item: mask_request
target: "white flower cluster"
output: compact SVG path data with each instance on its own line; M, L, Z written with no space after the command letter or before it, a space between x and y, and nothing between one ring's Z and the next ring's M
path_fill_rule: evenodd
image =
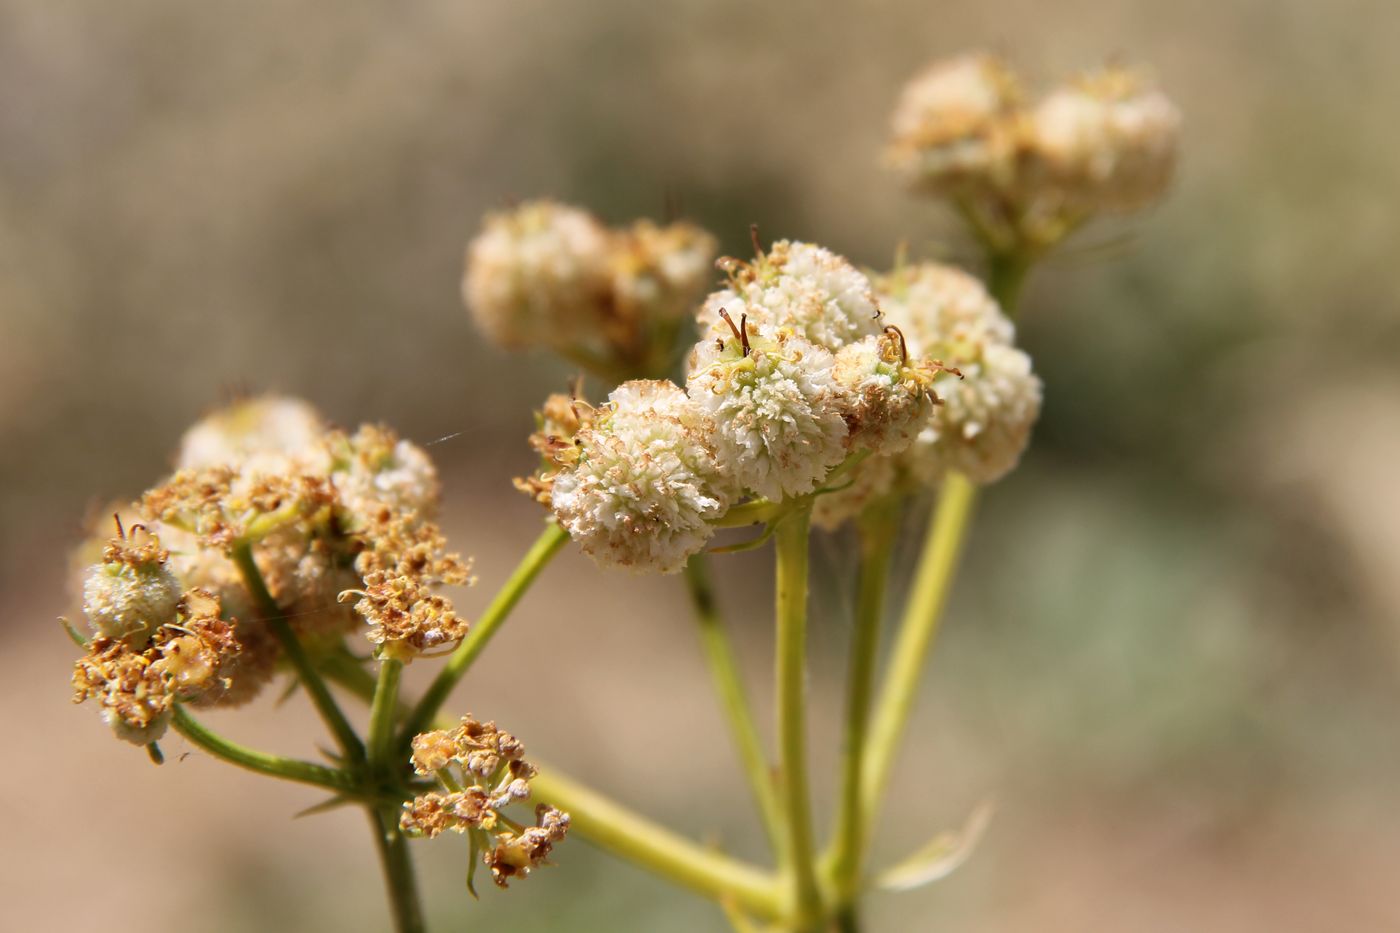
M905 459L925 482L936 482L952 469L983 485L999 479L1014 467L1028 442L1030 430L1040 411L1042 384L1033 373L1029 356L1013 345L1015 329L979 281L961 270L929 262L898 270L876 283L888 320L905 329L914 350L943 360L951 370L938 374L933 383L940 402Z
M907 84L894 113L887 159L912 188L956 199L963 210L972 213L985 234L1020 235L1036 245L1046 244L1094 213L1137 211L1158 199L1169 184L1175 166L1180 120L1176 107L1134 71L1113 66L1056 87L1037 102L1028 102L1009 66L992 56L977 53L934 65Z
M679 324L691 314L710 277L717 243L707 232L684 222L661 227L645 220L614 230L586 211L549 201L532 201L506 212L488 214L482 232L467 247L463 296L478 325L491 340L507 348L544 346L610 375L665 369Z
M605 566L674 573L712 537L715 522L733 504L749 496L776 502L821 492L837 468L865 457L884 460L912 447L929 428L936 409L932 390L943 368L907 342L902 331L880 317L871 281L844 259L818 246L782 241L750 263L722 259L731 286L710 296L700 314L703 335L690 354L685 388L663 381L624 382L598 410L556 395L546 405L533 444L546 458L543 475L519 484L552 510L585 552Z
M572 469L562 472L552 481L551 504L561 524L601 566L676 573L690 556L700 549L714 532L709 522L723 514L729 504L728 485L722 478L712 438L714 428L706 413L675 384L661 381L633 381L616 388L596 422L581 429L574 439L579 455Z
M874 281L884 318L905 336L909 353L939 360L945 367L932 374L932 389L938 400L927 416L916 420L913 441L858 463L843 489L818 498L812 518L819 526L832 529L855 516L876 497L895 489L938 484L952 470L980 484L992 483L1013 469L1023 452L1041 405L1042 385L1032 370L1030 357L1014 345L1014 328L979 280L959 269L931 262L904 267Z

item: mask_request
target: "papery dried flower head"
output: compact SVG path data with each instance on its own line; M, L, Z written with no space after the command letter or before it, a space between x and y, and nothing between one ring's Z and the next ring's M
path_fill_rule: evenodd
M493 881L498 887L507 888L512 879L526 876L534 869L546 863L554 844L562 840L567 833L570 823L570 815L542 803L536 810L537 824L518 833L497 833L495 846L484 854L484 860L492 872Z
M543 804L536 808L536 826L521 827L501 812L513 803L528 799L536 769L524 759L524 748L515 737L497 728L494 722L481 722L467 715L454 729L430 731L412 739L414 773L436 777L445 791L423 794L404 804L399 826L410 835L432 838L446 831L473 835L474 848L479 848L497 886L506 887L512 878L523 876L546 860L554 843L563 839L569 826L569 815Z
M881 332L879 314L868 278L843 257L814 244L782 240L749 262L722 258L719 265L729 273L729 286L709 295L699 313L703 338L714 339L728 330L719 313L722 309L737 321L746 316L750 325L789 329L814 344L835 351L846 344Z
M102 562L88 567L83 580L83 613L94 634L125 642L138 647L145 644L159 627L174 620L183 589L181 582L168 566L169 555L156 536L140 525L133 526L128 536L118 523L119 534L108 542Z
M446 541L437 525L420 520L415 513L402 513L385 506L364 517L356 532L365 546L355 560L355 568L363 580L362 588L345 591L341 598L355 598L354 608L370 625L368 636L380 657L409 660L421 652L449 646L466 636L469 621L457 614L451 601L437 590L444 585L461 586L471 584L470 565L456 554L446 550Z
M721 470L740 488L773 500L810 493L823 481L830 469L847 457L848 426L844 419L842 392L833 375L833 352L786 327L729 319L733 330L725 337L720 330L696 345L689 362L688 394L713 419L715 448Z
M1030 120L1030 148L1036 170L1044 174L1044 184L1054 185L1071 208L1078 211L1136 211L1159 199L1169 185L1175 165L1180 124L1180 112L1164 94L1150 87L1140 73L1119 67L1109 67L1056 88L1035 107Z
M206 591L192 590L181 596L172 618L158 627L143 646L101 635L89 642L87 654L76 663L73 676L74 702L98 699L104 716L119 737L134 744L147 744L160 738L168 725L175 702L215 696L227 689L230 671L237 665L242 649L231 625L220 617L219 601Z
M723 514L730 502L731 486L721 473L713 444L714 426L703 407L694 403L682 389L668 382L640 380L619 385L590 426L582 427L574 438L575 453L557 458L558 468L549 475L549 499L556 517L582 549L602 566L624 568L639 572L678 573L690 556L700 550L714 533L709 521Z
M913 78L903 89L892 119L892 136L887 156L889 163L902 174L909 185L934 193L959 194L969 187L998 183L1004 186L1013 183L1017 150L1017 116L1021 107L1022 96L1018 80L1005 63L990 54L974 53L935 63Z

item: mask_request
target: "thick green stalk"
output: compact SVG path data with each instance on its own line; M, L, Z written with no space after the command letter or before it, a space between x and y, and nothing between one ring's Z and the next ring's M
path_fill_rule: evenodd
M568 533L551 520L484 612L476 621L407 718L398 735L399 745L406 746L413 736L428 729L445 700L542 570L568 539Z
M172 726L192 743L215 757L256 773L324 788L340 794L355 795L360 793L358 782L347 772L312 763L265 753L239 745L211 731L179 704L174 707Z
M838 903L850 904L857 894L868 831L862 804L862 770L885 595L898 527L900 499L892 496L873 502L860 517L859 528L861 551L855 623L850 651L839 807L831 854L831 876Z
M415 874L405 838L398 825L398 813L396 808L388 807L375 808L367 806L366 811L376 843L390 904L395 930L399 933L424 933L426 926L419 899Z
M369 760L374 770L381 775L388 775L392 773L394 741L394 721L397 710L399 689L404 662L396 659L385 659L380 662L379 674L371 705L368 745Z
M781 783L787 838L783 868L794 925L797 930L807 929L819 917L821 906L814 861L806 755L805 674L808 583L808 559L811 504L805 501L779 519L774 530L776 557L776 648L777 732L779 739Z
M570 830L610 853L706 897L736 905L750 913L768 920L781 918L783 911L779 888L772 876L753 866L701 846L625 808L610 799L567 778L546 764L531 781L532 797L570 813Z
M364 747L358 735L346 718L304 650L269 590L254 559L251 544L245 540L233 544L231 556L251 594L266 617L266 623L279 642L321 717L336 739L347 762L362 762L365 758Z
M862 772L863 820L868 826L877 814L932 642L936 636L977 497L977 487L960 474L952 473L945 479L935 513L931 520L914 581L891 655L885 682L872 719Z
M1014 317L1027 276L1034 261L1034 257L1025 250L989 251L988 258L988 290L1008 316Z
M772 773L738 669L733 649L720 617L705 555L698 554L690 558L685 569L685 576L706 659L746 776L774 851L781 852L783 844L783 824Z

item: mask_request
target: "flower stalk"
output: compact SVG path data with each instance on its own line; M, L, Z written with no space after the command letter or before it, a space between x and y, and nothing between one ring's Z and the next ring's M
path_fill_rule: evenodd
M777 642L775 676L777 695L777 731L779 738L782 799L787 833L783 870L786 893L795 929L805 929L818 920L821 905L814 860L806 754L806 717L805 676L808 582L808 555L811 501L801 502L779 520L774 533L776 556L776 604Z
M758 731L750 703L740 677L732 645L720 617L705 555L694 555L688 562L685 572L687 586L712 680L770 843L775 852L781 853L785 841L781 812L773 780L773 771Z
M841 787L836 827L829 857L829 874L839 905L852 905L858 893L862 864L869 830L862 801L862 774L867 748L867 734L886 588L899 524L900 498L889 495L869 505L859 519L860 561L855 621L848 668L846 710L841 765Z

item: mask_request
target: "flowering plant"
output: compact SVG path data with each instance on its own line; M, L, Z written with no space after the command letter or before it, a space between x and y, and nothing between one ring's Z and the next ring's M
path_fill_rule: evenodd
M985 812L895 867L875 873L866 863L870 838L981 487L1004 477L1021 458L1042 403L1042 386L1012 324L1024 277L1038 260L1098 214L1139 210L1161 196L1172 174L1178 118L1172 105L1136 74L1112 67L1027 102L1019 79L997 59L981 54L935 65L908 84L896 109L888 160L914 190L948 200L986 254L988 284L953 266L898 257L889 272L865 272L828 248L789 239L765 245L754 229L751 259L714 258L716 239L689 223L609 228L585 211L541 200L490 216L468 249L463 294L483 333L503 348L547 348L607 386L606 400L589 403L582 385L544 400L530 442L539 464L515 485L547 510L542 534L476 621L457 614L448 590L473 583L469 563L450 550L438 525L439 477L424 450L380 425L337 431L305 402L270 396L246 400L202 419L182 439L173 474L114 514L113 525L82 546L85 632L67 627L84 652L73 672L76 701L94 700L117 735L161 760L160 742L171 728L223 761L330 793L317 810L357 805L369 815L398 930L424 928L406 839L455 832L470 840L468 887L482 864L500 888L533 872L571 832L720 904L737 929L857 930L861 902L873 889L903 889L943 877L964 859L986 822ZM701 641L776 863L767 870L688 841L526 756L521 741L489 720L440 714L452 691L556 553L570 540L605 570L681 575L694 605ZM818 851L808 790L805 686L809 535L850 524L861 542L837 807L828 844ZM776 768L759 735L709 579L709 554L752 552L771 543L776 561ZM306 693L337 745L328 765L254 751L211 731L193 711L244 704L284 672ZM938 498L882 678L877 659L899 516L928 489ZM416 703L399 693L404 666L446 657ZM367 735L350 725L332 686L370 705ZM757 528L745 542L711 545L720 529ZM706 297L712 264L723 277Z

